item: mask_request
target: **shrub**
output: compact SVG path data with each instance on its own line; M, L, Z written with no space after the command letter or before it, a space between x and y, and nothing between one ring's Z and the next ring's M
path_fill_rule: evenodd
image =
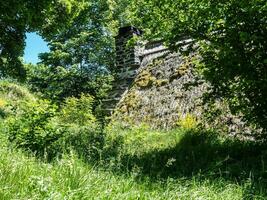
M21 85L8 80L1 80L0 83L0 92L1 96L5 96L7 100L8 99L11 100L28 99L34 99L34 95L33 95L29 92L27 88Z
M5 118L9 116L10 115L15 115L19 110L21 102L26 101L36 101L36 97L32 94L30 93L26 87L8 80L1 80L0 83L0 117Z
M80 99L72 97L66 100L61 109L47 100L39 100L32 102L23 101L20 105L19 112L11 116L6 119L5 128L7 134L10 142L14 143L16 147L24 149L37 155L42 157L45 156L48 160L60 155L64 152L69 152L71 149L75 151L80 155L85 157L88 159L96 159L103 142L103 135L100 127L92 113L93 98L90 96L82 95Z
M3 117L1 118L5 117L6 113L5 114L5 109L6 101L4 99L0 98L0 117Z
M94 160L99 159L100 152L103 147L104 136L101 127L97 121L95 116L93 114L92 109L93 111L94 98L89 95L82 94L80 98L70 97L66 99L59 114L58 119L63 126L67 127L67 132L64 136L64 141L65 145L64 149L71 149L77 152L81 156L89 160Z
M107 95L107 91L111 88L111 82L113 81L113 77L103 72L87 69L79 69L78 65L74 65L66 67L56 65L54 68L49 65L42 65L44 64L33 65L31 64L26 66L28 71L27 78L27 82L33 91L38 92L44 97L59 103L65 99L73 96L78 97L83 93L88 93L95 97L96 103Z
M96 122L96 119L93 114L92 109L94 101L93 97L89 95L86 95L82 94L80 98L71 97L66 99L61 111L60 119L63 123L68 124L77 124L81 126L88 125Z
M43 155L47 154L48 158L53 156L57 153L58 147L54 144L62 137L65 128L60 126L54 118L56 114L57 107L55 105L51 105L49 101L43 100L39 100L35 102L25 102L20 106L21 112L14 116L10 117L6 120L6 130L8 134L9 141L13 142L17 147L25 149L35 153L38 155Z
M197 118L192 115L187 113L185 116L180 117L180 118L177 123L178 126L184 129L196 129L198 125L198 121Z

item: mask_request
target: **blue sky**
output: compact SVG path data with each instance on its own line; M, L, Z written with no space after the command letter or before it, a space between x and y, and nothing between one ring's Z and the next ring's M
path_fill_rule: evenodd
M49 49L46 42L42 39L43 38L35 33L27 33L26 36L27 36L26 41L26 47L24 53L24 58L25 62L29 63L33 63L34 64L38 62L39 61L38 56L39 53L48 52L49 50Z

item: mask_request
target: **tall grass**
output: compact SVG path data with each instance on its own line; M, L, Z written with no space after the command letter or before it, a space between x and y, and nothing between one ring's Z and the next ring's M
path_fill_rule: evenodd
M141 199L185 199L207 200L263 199L267 199L267 144L251 141L241 141L237 139L219 135L213 132L201 130L191 126L183 126L188 128L168 131L155 131L146 126L126 128L110 125L104 131L98 126L89 126L88 121L84 122L84 116L90 114L79 100L72 99L70 107L63 107L64 112L57 114L54 119L61 123L51 124L57 126L45 126L43 118L37 121L41 122L40 126L32 119L37 119L48 114L47 109L39 110L41 105L34 106L38 108L32 112L28 108L24 109L26 114L17 116L17 110L23 113L22 104L18 101L23 99L32 103L37 103L37 98L31 95L25 87L0 81L0 200L20 199L50 199L54 200L71 199L116 199L121 200L128 199L132 200ZM64 133L67 139L54 144L58 157L47 159L41 156L37 157L29 153L37 152L23 146L26 141L38 147L43 144L44 155L48 155L49 143L43 143L47 138L48 131L53 135L55 130L61 130L68 122L69 128ZM10 139L10 130L14 130L14 126L18 126L16 133L17 139L22 139L19 145ZM7 121L13 117L14 122L11 126L7 126ZM33 138L32 136L39 133L41 137ZM15 106L19 109L10 109L10 105ZM62 155L57 151L62 146ZM95 123L89 115L89 122ZM28 121L31 126L24 126ZM74 119L81 119L78 123ZM88 101L83 102L88 106ZM77 110L74 105L79 105Z
M153 182L148 178L140 180L136 177L134 173L130 173L122 175L117 175L109 171L102 171L96 168L86 164L73 155L68 156L61 160L51 164L40 162L31 157L26 157L22 152L14 151L10 151L1 147L0 170L0 199L83 199L175 199L241 199L243 194L243 187L237 184L228 183L223 180L212 181L206 180L200 181L197 176L190 179L168 179L164 181L159 181Z
M161 134L152 131L141 129L122 132L122 130L117 132L124 136L116 161L109 159L109 164L103 165L85 162L72 153L50 163L43 162L16 149L11 149L4 145L4 136L1 137L2 141L0 151L0 199L83 199L129 199L133 200L138 199L182 199L186 200L191 199L229 200L242 199L266 199L263 182L264 178L257 184L253 172L248 172L245 165L243 169L243 157L237 162L221 161L228 162L228 170L234 167L239 171L240 175L234 176L230 178L234 173L230 171L226 175L224 170L227 169L219 161L220 156L208 153L208 156L215 155L209 158L205 155L201 158L197 158L193 161L188 161L191 159L190 154L182 159L187 153L199 150L199 153L205 153L205 151L213 151L214 149L208 150L209 146L201 150L195 137L182 131L175 131ZM177 147L182 144L188 147L191 150L184 155L182 150L179 158ZM198 143L202 145L206 145L210 142L204 139ZM190 163L197 166L196 171L191 168L187 169ZM202 158L207 161L206 165L201 163ZM139 136L141 130L144 135ZM212 162L218 160L217 165ZM219 140L222 144L226 141ZM162 154L162 151L167 151L167 153ZM235 155L241 155L238 151ZM169 156L174 159L171 162ZM221 173L215 173L221 169ZM181 145L180 149L186 148ZM229 157L233 156L230 152ZM187 141L185 145L183 140ZM249 166L253 165L251 162Z

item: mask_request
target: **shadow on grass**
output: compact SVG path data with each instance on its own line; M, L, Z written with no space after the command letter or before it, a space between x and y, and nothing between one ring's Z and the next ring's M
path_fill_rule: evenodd
M250 183L245 189L244 194L248 200L250 195L252 199L254 194L260 194L267 197L267 145L263 143L257 143L252 141L248 142L232 139L223 139L213 134L205 132L190 132L185 134L179 142L174 147L161 150L156 150L140 155L121 155L119 163L120 167L120 172L138 171L140 177L149 177L152 179L165 179L170 177L175 178L191 178L195 176L205 179L213 180L219 178L236 183L241 184Z

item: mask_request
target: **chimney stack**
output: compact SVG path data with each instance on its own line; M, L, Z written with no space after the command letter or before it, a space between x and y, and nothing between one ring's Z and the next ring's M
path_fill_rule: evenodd
M115 41L116 47L116 69L119 71L123 68L131 67L132 69L136 68L135 69L139 67L141 62L139 57L142 51L140 45L136 44L132 45L128 45L128 42L132 39L137 36L141 36L143 32L140 30L136 28L131 26L127 26L119 29L119 33L117 37L116 35Z

